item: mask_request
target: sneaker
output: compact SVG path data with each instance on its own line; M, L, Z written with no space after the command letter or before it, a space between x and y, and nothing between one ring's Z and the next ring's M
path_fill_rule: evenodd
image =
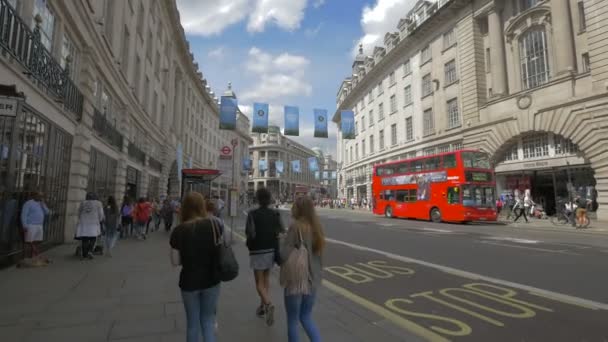
M260 318L263 318L265 315L265 310L264 305L261 304L256 310L256 316Z
M274 323L274 306L271 304L267 304L265 307L265 317L266 323L268 326L272 326Z
M89 253L87 256L88 259L90 260L94 259L94 257L92 253Z

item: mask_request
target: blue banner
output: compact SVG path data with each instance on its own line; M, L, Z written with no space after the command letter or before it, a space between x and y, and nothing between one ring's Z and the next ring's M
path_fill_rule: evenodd
M336 171L332 171L331 174L331 179L333 180L337 179L337 173Z
M190 156L188 162L188 167L190 170L193 166L193 160L192 156Z
M293 160L292 162L291 160L292 171L295 173L301 173L301 164L300 160Z
M323 179L326 180L327 180L329 179L329 175L328 171L323 171L322 176L323 174Z
M275 162L275 166L277 173L284 173L284 164L282 160L278 160Z
M320 173L319 171L315 171L314 174L315 180L320 180Z
M176 154L176 159L177 169L178 179L180 182L182 177L183 159L183 150L181 142L180 144L179 142L177 147Z
M309 159L308 157L308 162L309 170L312 172L317 171L319 170L317 158L315 157L310 157Z
M289 136L299 136L299 108L294 106L284 106L284 135Z
M269 104L261 103L254 103L252 116L253 120L252 127L252 133L268 133Z
M268 165L266 160L262 159L260 159L258 165L259 171L264 171L268 170Z
M314 137L322 138L326 138L328 137L327 114L327 110L321 109L314 109Z
M251 170L252 162L248 157L244 157L242 162L243 168L244 171L248 171Z
M342 138L345 139L355 139L355 131L354 116L354 112L352 111L342 111L341 114L341 124Z
M220 129L225 130L236 130L237 108L237 99L230 97L222 96L220 104Z

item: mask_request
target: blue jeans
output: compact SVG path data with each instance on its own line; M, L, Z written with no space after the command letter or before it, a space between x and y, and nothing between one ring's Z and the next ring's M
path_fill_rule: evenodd
M312 318L312 311L316 297L316 293L314 291L309 295L285 295L284 299L287 316L288 330L288 342L299 342L299 321L302 325L311 342L320 342L321 340L320 334L318 329Z
M203 342L215 342L215 318L216 310L220 289L220 284L203 290L189 291L181 291L187 318L187 342L199 342L202 329Z

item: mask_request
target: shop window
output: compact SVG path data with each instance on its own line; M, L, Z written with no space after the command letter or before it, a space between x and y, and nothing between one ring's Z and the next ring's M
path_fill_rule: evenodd
M546 35L543 28L535 28L525 33L520 40L519 44L520 52L521 76L524 89L534 88L546 83L549 79L549 68Z

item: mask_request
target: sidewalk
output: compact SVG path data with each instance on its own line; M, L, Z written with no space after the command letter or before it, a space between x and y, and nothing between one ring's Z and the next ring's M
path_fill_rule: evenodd
M113 258L100 256L91 261L81 261L73 255L75 244L59 246L46 253L54 262L49 267L24 269L12 268L0 271L0 334L2 342L44 342L97 341L145 342L185 341L185 317L177 284L179 270L170 266L167 233L155 232L150 235L147 241L120 240L115 249ZM268 327L254 313L258 300L253 285L253 277L248 267L248 257L244 245L235 239L235 252L242 268L239 277L231 283L223 283L218 310L218 341L286 341L286 325L280 290L275 276L272 284L276 321L274 327ZM419 341L382 318L322 287L318 296L315 316L325 341Z

